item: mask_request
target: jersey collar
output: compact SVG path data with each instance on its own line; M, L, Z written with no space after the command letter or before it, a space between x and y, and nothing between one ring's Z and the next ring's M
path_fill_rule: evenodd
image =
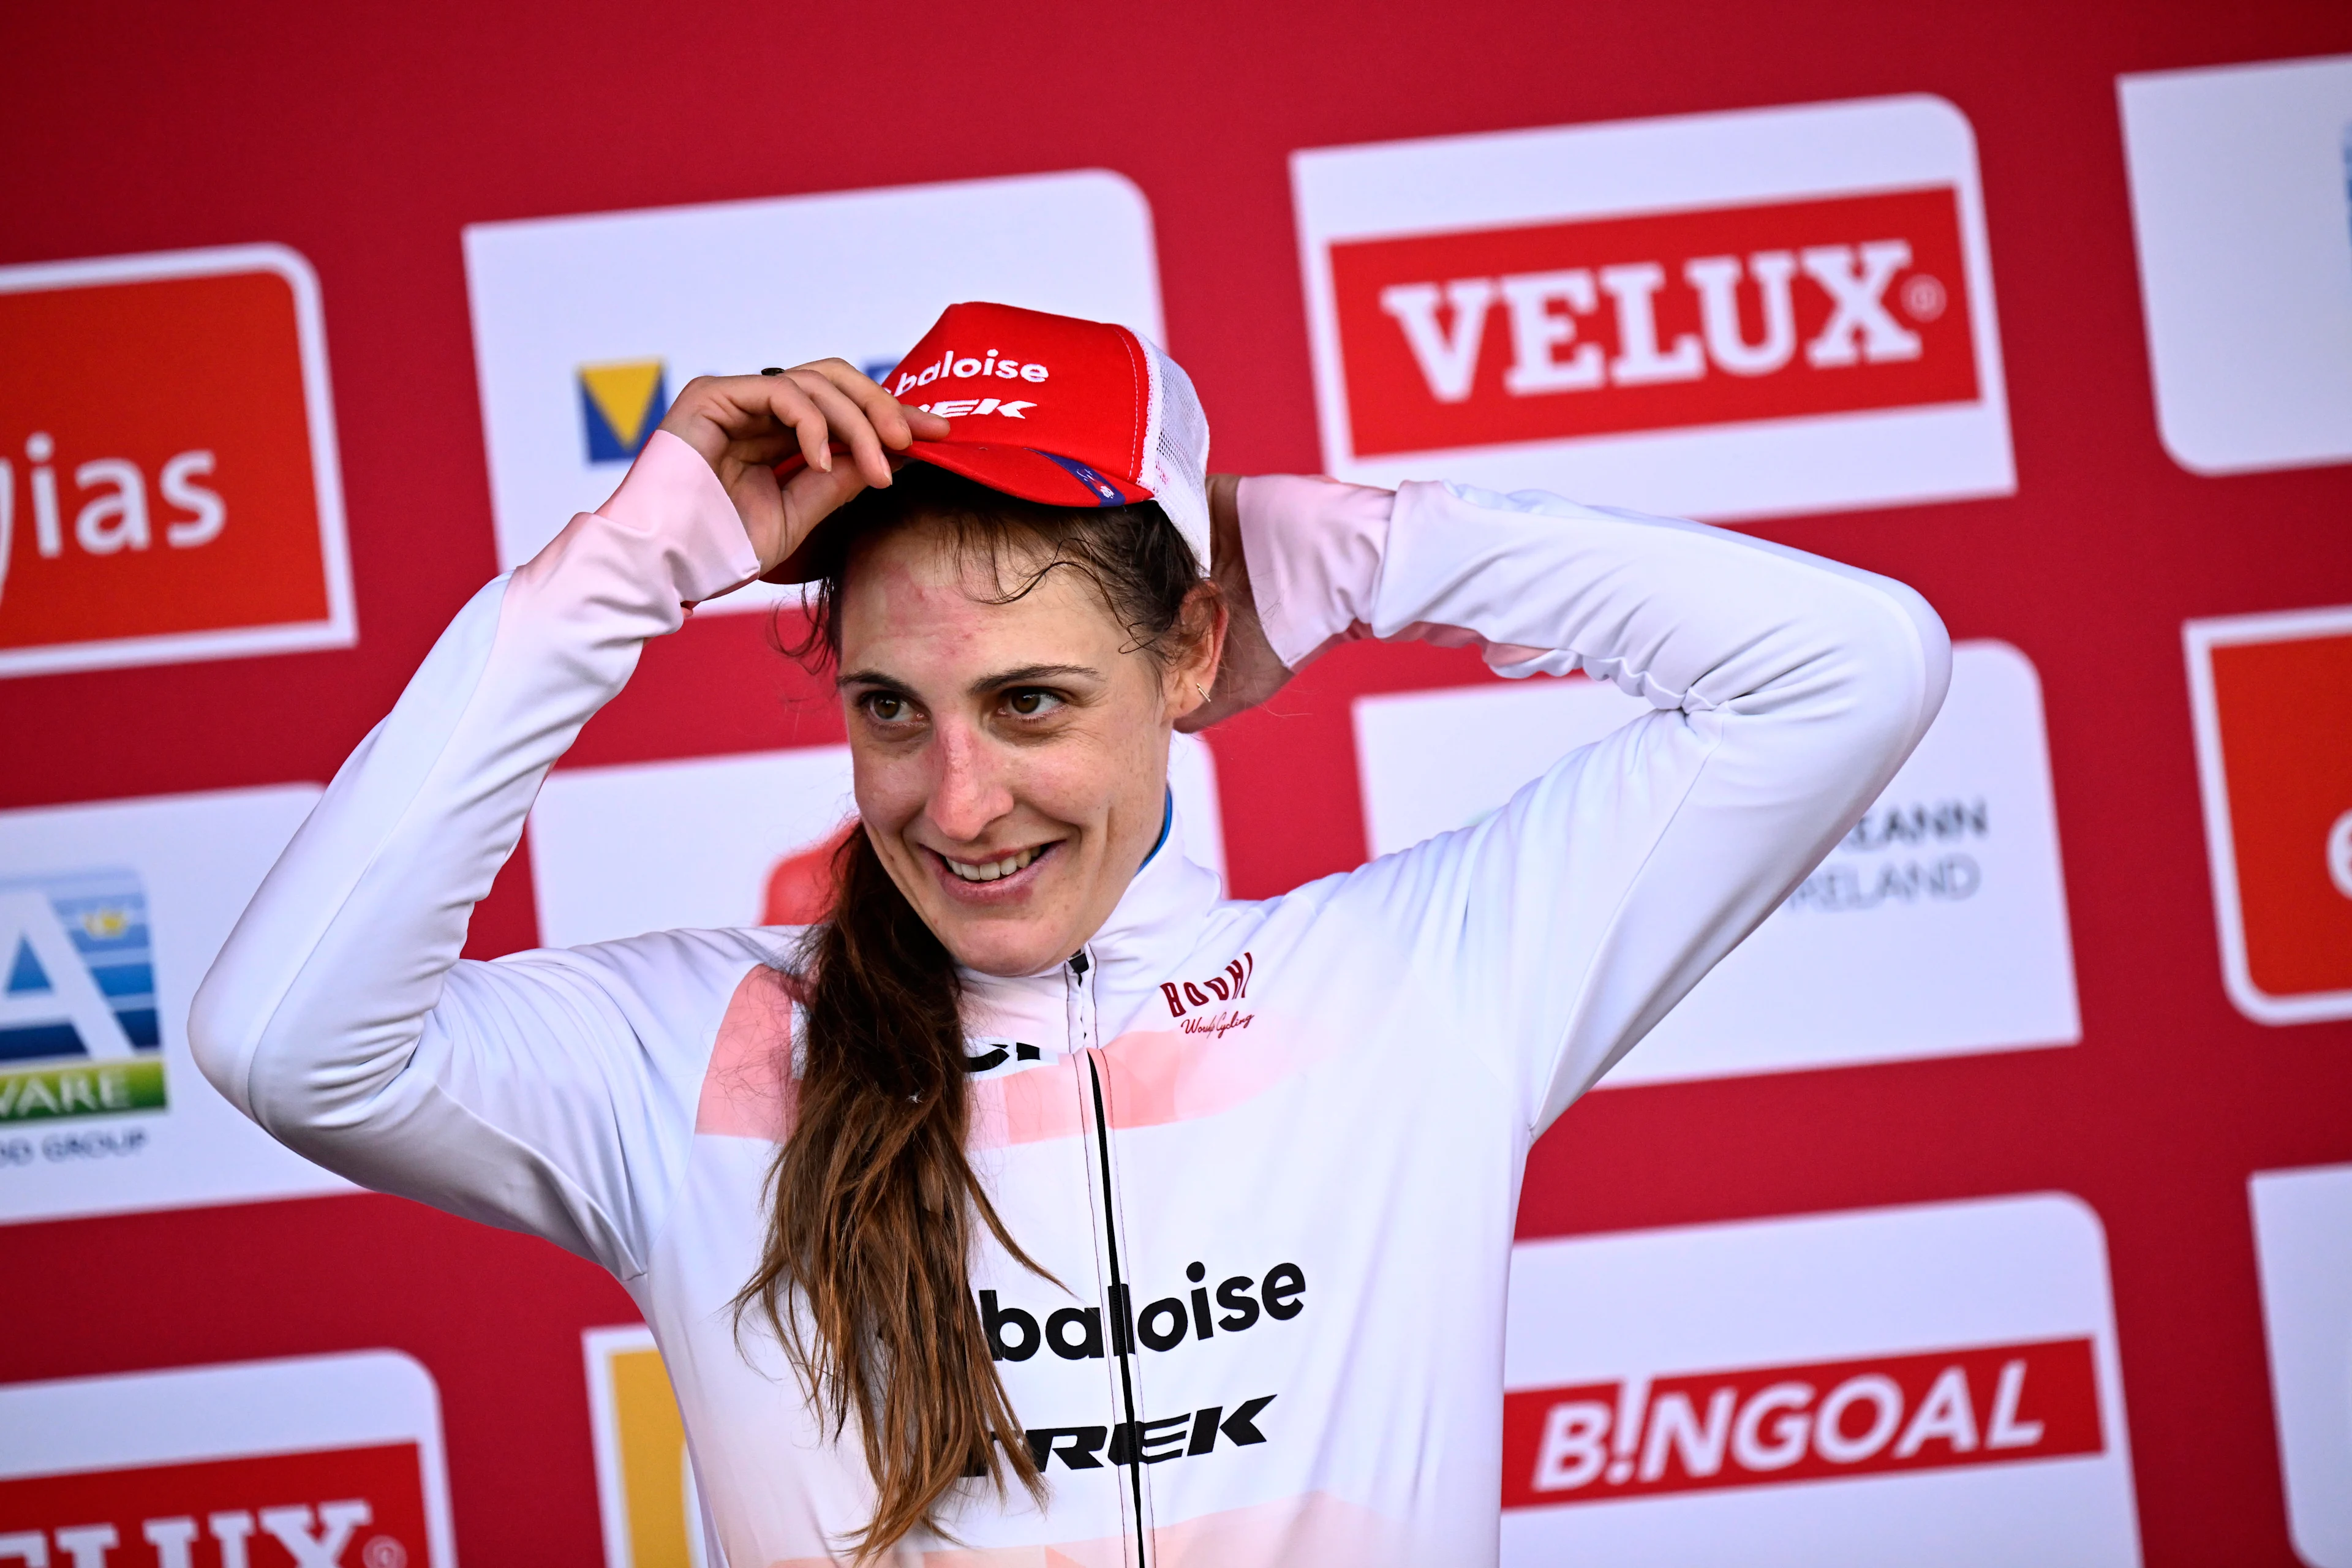
M1161 835L1109 916L1084 947L1092 969L1098 1016L1107 1026L1133 1016L1173 961L1190 951L1200 921L1223 896L1221 879L1185 855L1184 820L1171 794L1164 810ZM1034 975L1009 979L962 970L963 988L976 1016L997 1016L1004 1024L1033 1012L1058 1014L1068 965L1059 962Z

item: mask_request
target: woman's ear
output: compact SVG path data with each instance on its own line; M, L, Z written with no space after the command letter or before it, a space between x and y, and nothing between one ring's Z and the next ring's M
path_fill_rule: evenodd
M1229 611L1222 591L1213 581L1204 579L1192 587L1180 609L1173 633L1177 647L1168 667L1164 691L1171 715L1180 721L1207 705L1217 677L1229 624Z

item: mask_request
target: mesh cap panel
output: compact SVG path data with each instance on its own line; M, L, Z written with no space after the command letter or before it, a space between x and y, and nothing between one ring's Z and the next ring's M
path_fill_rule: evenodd
M1207 419L1187 374L1153 343L1137 334L1144 348L1151 383L1150 428L1146 432L1145 471L1139 477L1192 548L1202 574L1208 574L1211 563L1211 527L1205 483L1210 436Z

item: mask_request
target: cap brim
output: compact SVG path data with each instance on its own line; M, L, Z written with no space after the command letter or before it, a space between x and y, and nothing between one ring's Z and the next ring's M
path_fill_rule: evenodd
M1119 476L1103 474L1087 465L1038 449L1011 445L915 441L904 452L905 457L938 467L1008 495L1044 504L1076 508L1120 506L1155 499L1152 491ZM815 542L830 522L819 524L787 559L763 575L761 581L785 584L811 582L824 575ZM779 479L788 478L806 464L798 454L775 466Z

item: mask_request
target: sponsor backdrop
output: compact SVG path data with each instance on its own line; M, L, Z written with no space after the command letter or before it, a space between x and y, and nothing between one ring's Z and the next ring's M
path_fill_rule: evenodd
M600 2L382 19L278 5L195 14L16 7L0 28L0 1564L702 1565L694 1479L658 1354L613 1282L554 1249L351 1189L261 1137L191 1068L184 1032L190 994L267 865L464 598L609 491L686 379L836 353L884 376L943 303L979 297L1119 321L1164 342L1200 385L1222 468L1456 479L1711 519L1905 577L1941 608L1958 640L1951 700L1916 754L1817 873L1534 1152L1523 1198L1505 1377L1503 1553L1509 1563L2352 1564L2352 17L2340 7L1769 4L1209 6L666 16ZM684 923L799 919L849 809L842 724L824 690L776 651L780 599L742 595L660 644L547 784L520 852L472 925L476 956ZM1503 685L1461 651L1351 646L1257 713L1178 750L1176 790L1195 856L1258 897L1473 820L1633 709L1582 678ZM1240 1413L1232 1443L1296 1440Z

